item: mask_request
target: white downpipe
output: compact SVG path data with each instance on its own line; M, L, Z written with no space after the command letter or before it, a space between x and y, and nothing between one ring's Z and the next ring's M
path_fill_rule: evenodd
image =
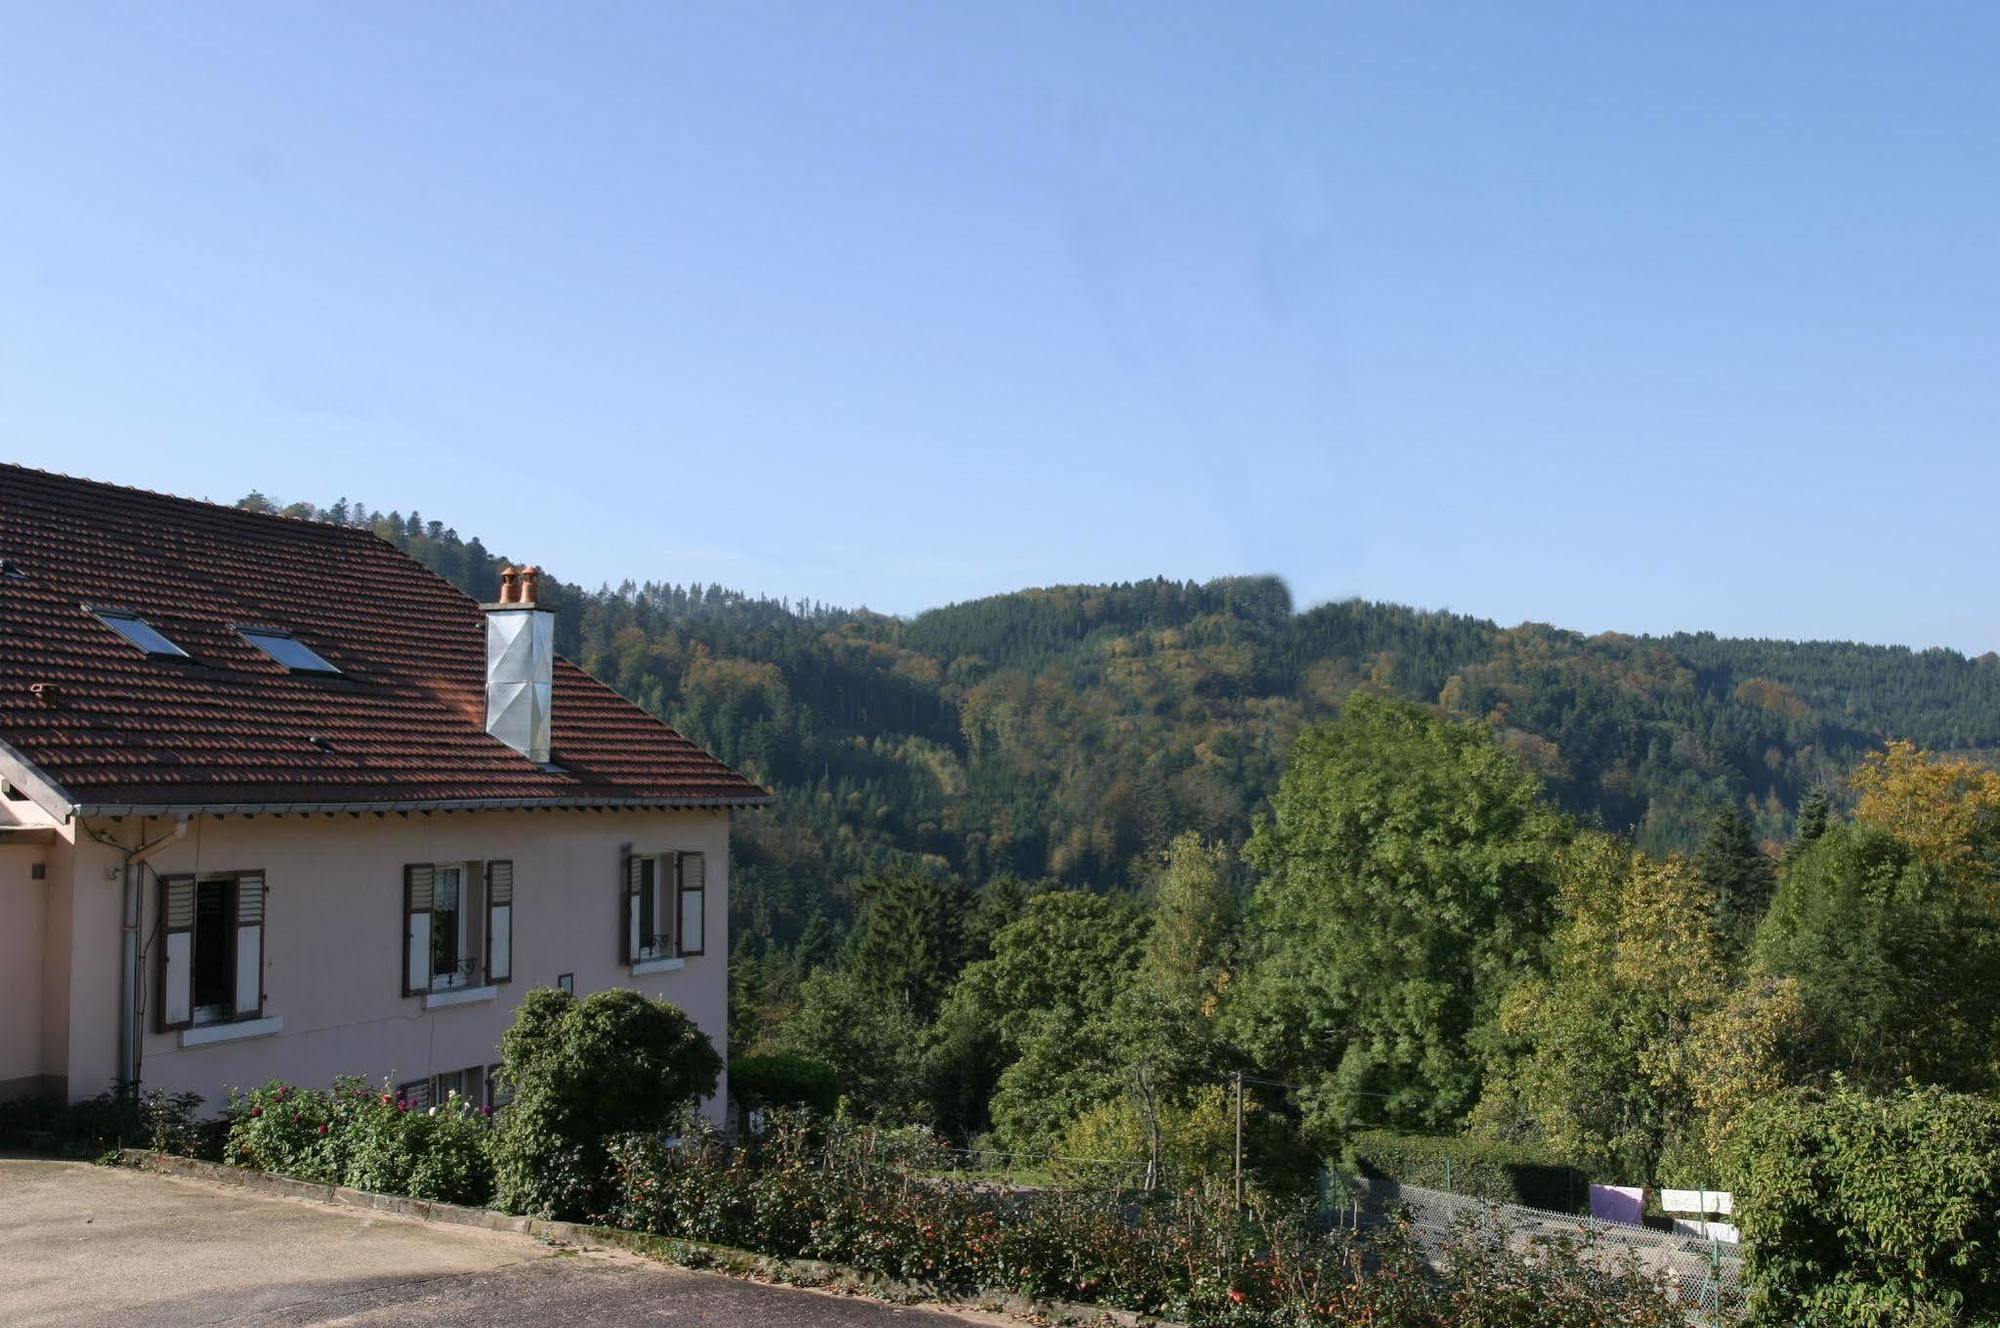
M178 817L170 833L127 853L124 872L121 948L121 988L119 1034L119 1081L136 1088L139 1079L140 1011L139 995L141 988L139 936L142 922L143 870L145 862L162 849L185 838L188 827L188 817Z

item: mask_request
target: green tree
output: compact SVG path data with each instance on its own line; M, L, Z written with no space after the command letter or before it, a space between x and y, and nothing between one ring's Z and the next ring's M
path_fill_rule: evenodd
M833 1068L850 1109L867 1118L894 1123L928 1120L931 1116L922 1051L924 1027L905 1004L883 999L876 985L864 981L854 967L821 968L802 981L797 1007L779 1025L761 1051L812 1058Z
M1242 1042L1263 1065L1309 1085L1308 1106L1315 1119L1334 1124L1360 1116L1364 1100L1385 1123L1434 1129L1455 1125L1474 1103L1502 992L1538 967L1549 923L1558 852L1572 833L1564 819L1543 803L1541 783L1500 749L1485 726L1451 723L1414 704L1356 694L1340 720L1302 733L1275 802L1275 818L1259 826L1247 854L1264 875L1252 903L1262 946L1233 1011Z
M1110 1014L1116 1080L1140 1129L1149 1166L1145 1181L1150 1187L1166 1157L1171 1124L1190 1091L1214 1077L1220 1062L1216 1025L1221 999L1227 991L1235 945L1237 901L1228 876L1231 855L1226 847L1188 831L1171 842L1151 894L1150 922L1142 956L1131 981L1116 997Z
M926 1055L942 1117L949 1127L969 1133L985 1125L993 1096L1004 1089L1005 1102L990 1107L991 1119L1013 1122L1016 1147L1028 1136L1045 1141L1066 1119L1064 1103L1102 1096L1104 1080L1114 1071L1113 1038L1105 1024L1119 993L1125 988L1140 957L1145 933L1145 916L1125 899L1061 890L1029 898L1020 916L994 935L992 957L966 967L928 1036Z
M1832 823L1834 814L1830 797L1824 787L1815 784L1800 803L1792 845L1788 847L1788 854L1814 842L1824 834Z
M1713 919L1715 898L1696 870L1682 859L1651 860L1603 834L1582 835L1563 855L1559 922L1553 935L1550 973L1521 982L1504 999L1501 1023L1516 1052L1497 1065L1476 1118L1486 1132L1538 1139L1557 1155L1651 1184L1670 1139L1696 1125L1696 1076L1690 1073L1690 1045L1705 1018L1723 1005L1728 992L1725 946Z
M918 1023L929 1023L964 960L966 919L972 903L960 882L904 871L879 878L863 886L864 906L849 945L845 966L861 988L907 1011Z
M1757 847L1746 819L1733 809L1725 809L1715 818L1694 863L1701 880L1714 899L1716 924L1722 935L1740 947L1745 946L1768 907L1775 884L1775 865Z
M497 1196L509 1211L572 1218L603 1211L611 1181L605 1139L622 1133L663 1131L697 1099L715 1090L724 1063L705 1034L678 1008L627 989L605 990L580 999L554 988L535 988L525 995L501 1043L502 1071L514 1098L499 1120L494 1145Z
M1176 837L1168 847L1165 863L1151 891L1151 920L1139 975L1163 1001L1199 1010L1214 1003L1234 956L1238 906L1228 875L1232 855L1225 844L1205 840L1192 830Z
M1757 934L1751 958L1754 971L1798 980L1816 1040L1813 1056L1817 1070L1846 1072L1863 1084L1887 1088L1908 1078L1971 1090L1994 1083L1993 1041L2000 1015L2000 959L1992 922L1902 838L1870 825L1855 823L1830 829L1786 864L1773 905Z

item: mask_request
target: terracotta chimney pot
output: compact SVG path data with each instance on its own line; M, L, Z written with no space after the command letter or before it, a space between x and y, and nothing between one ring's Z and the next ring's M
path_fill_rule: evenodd
M519 593L519 602L528 605L538 604L538 581L541 569L536 565L528 565L520 570Z
M518 570L509 564L503 567L500 573L499 603L516 603L518 598L517 585Z

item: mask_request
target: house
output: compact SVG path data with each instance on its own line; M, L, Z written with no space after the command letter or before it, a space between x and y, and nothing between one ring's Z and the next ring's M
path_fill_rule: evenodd
M209 1098L274 1077L320 1085L339 1072L392 1078L413 1096L490 1093L499 1039L525 989L630 987L674 1002L726 1047L728 837L734 810L768 803L767 793L553 652L554 616L540 601L537 570L508 571L497 603L481 605L371 533L0 465L0 1010L0 1098L42 1093L77 1101L123 1080Z

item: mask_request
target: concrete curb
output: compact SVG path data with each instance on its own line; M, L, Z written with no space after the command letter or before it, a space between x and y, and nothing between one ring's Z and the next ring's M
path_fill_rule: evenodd
M934 1287L880 1277L850 1267L813 1260L779 1258L733 1248L615 1228L511 1215L490 1210L364 1191L138 1149L120 1150L121 1165L282 1197L499 1232L526 1235L555 1245L614 1248L679 1267L801 1287L863 1295L901 1305L931 1304L1004 1313L1019 1318L1061 1325L1108 1324L1123 1328L1183 1328L1173 1321L1104 1306L1042 1300L1012 1292L987 1292L968 1298L953 1297Z

